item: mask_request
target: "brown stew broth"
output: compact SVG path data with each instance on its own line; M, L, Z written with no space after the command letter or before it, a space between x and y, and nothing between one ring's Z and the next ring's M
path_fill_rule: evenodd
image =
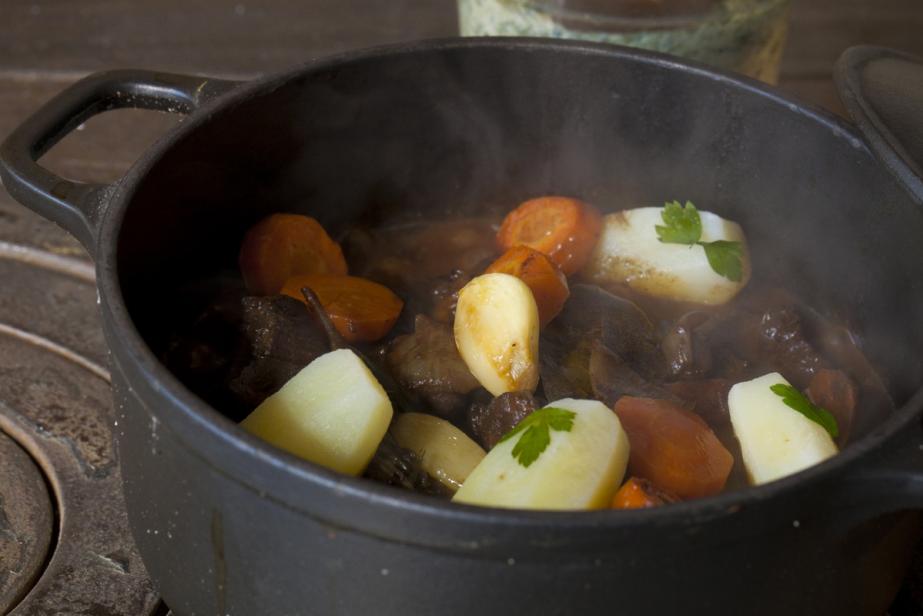
M561 397L596 397L611 407L620 395L670 399L703 417L736 461L724 490L747 487L746 473L728 417L727 390L734 384L775 370L818 403L828 404L841 425L840 448L862 436L894 409L880 378L861 351L861 341L843 325L826 319L789 292L755 276L737 297L723 306L707 307L651 298L617 285L603 289L574 275L568 280L571 294L563 311L542 330L539 348L543 376L534 395L508 394L495 399L472 379L453 345L452 323L457 292L501 254L495 240L497 220L461 219L452 221L422 222L381 229L352 228L341 241L351 275L364 277L387 286L406 303L398 323L381 342L356 345L390 395L397 411L427 412L451 421L487 449L532 408ZM174 334L163 357L167 364L191 390L234 420L240 419L330 345L301 303L286 297L248 298L240 281L226 277L205 283L213 292L203 310ZM415 468L415 459L388 440L365 475L413 490L445 496Z

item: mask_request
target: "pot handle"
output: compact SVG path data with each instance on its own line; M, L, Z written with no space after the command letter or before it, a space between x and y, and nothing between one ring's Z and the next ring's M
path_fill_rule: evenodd
M96 114L119 108L138 108L187 114L191 113L210 100L237 86L240 82L143 70L126 69L95 73L75 83L51 99L7 137L0 148L0 177L9 193L22 204L58 224L78 239L91 254L95 254L98 225L115 185L75 182L58 176L38 164L37 160L69 132Z

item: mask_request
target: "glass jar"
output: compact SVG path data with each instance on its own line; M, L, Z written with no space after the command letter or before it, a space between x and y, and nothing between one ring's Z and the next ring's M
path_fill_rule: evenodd
M787 30L790 0L458 0L460 27L462 36L529 36L578 39L639 47L693 59L721 68L739 72L770 83L776 83Z

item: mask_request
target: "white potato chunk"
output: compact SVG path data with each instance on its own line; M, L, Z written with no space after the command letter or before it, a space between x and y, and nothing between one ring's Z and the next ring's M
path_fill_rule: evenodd
M753 380L736 384L730 390L728 402L733 430L740 444L743 458L751 483L760 484L772 481L797 472L820 462L836 454L838 450L829 433L820 425L785 404L780 396L769 389L776 384L790 385L779 373L771 373Z
M259 405L241 424L245 430L297 456L334 470L353 475L360 474L373 456L389 425L393 414L392 406L384 390L360 357L350 350L340 349L321 355L290 379L282 388Z
M486 455L484 450L463 432L444 419L423 413L403 413L398 416L391 430L399 445L414 452L420 457L421 465L426 472L454 492L464 483L471 471Z
M507 508L566 510L599 509L608 507L624 476L629 456L629 441L615 413L601 402L593 400L562 399L551 403L547 406L575 412L571 431L549 429L550 443L529 466L525 467L511 454L524 431L497 444L471 473L453 499L457 502Z
M715 272L709 263L703 246L662 243L658 238L655 226L664 224L661 215L664 208L645 207L613 213L604 217L602 234L583 273L598 283L622 283L641 293L673 300L709 305L723 304L733 298L748 282L750 275L750 264L744 235L740 225L709 212L699 211L702 228L701 242L710 242L721 240L742 242L744 248L742 258L742 280L735 282Z
M511 391L534 390L539 380L538 356L539 322L537 306L530 288L519 278L504 273L491 273L475 277L459 293L454 324L454 335L457 348L468 368L481 385L495 396Z

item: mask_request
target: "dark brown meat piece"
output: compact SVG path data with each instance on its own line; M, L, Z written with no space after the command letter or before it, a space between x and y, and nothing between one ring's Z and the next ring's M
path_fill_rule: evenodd
M447 325L437 323L424 315L418 315L415 320L414 333L397 337L386 350L385 359L388 369L401 386L415 396L426 406L426 410L446 419L457 421L467 405L469 393L478 388L479 384L468 369L457 350L452 332Z
M661 350L667 363L670 374L675 377L690 378L700 377L708 373L711 369L713 364L711 348L698 327L711 317L707 312L695 311L684 314L672 324L661 342Z
M636 372L622 359L603 345L600 341L594 341L591 345L591 349L589 361L589 373L593 396L612 408L621 396L668 399L675 400L674 396L666 389L656 382L646 380Z
M450 496L449 491L439 481L432 477L422 468L419 458L415 452L399 446L390 432L387 432L366 469L364 476L368 478L390 485L422 493L439 496Z
M824 366L824 360L808 340L797 305L787 294L780 292L764 292L755 294L706 318L693 321L682 318L673 326L665 341L664 350L671 354L671 365L674 376L692 378L714 375L736 380L746 380L773 371L779 371L798 388L803 389L817 370Z
M571 294L561 313L543 330L540 345L540 364L543 391L548 399L571 397L584 398L593 397L593 385L590 372L590 362L594 347L599 344L643 380L650 382L657 381L666 373L665 362L658 346L658 339L652 323L637 305L593 285L576 284L571 287Z
M858 387L858 402L856 406L861 412L854 413L849 431L853 437L861 437L883 422L894 411L894 403L881 377L862 351L856 338L847 327L824 318L806 306L803 310L806 326L812 341L823 354L827 358L837 367L845 372Z
M690 405L690 409L700 416L713 428L729 424L730 422L727 400L729 391L734 383L727 379L717 378L691 381L680 381L668 384L667 389L675 396Z
M495 230L491 222L483 218L402 225L386 229L365 230L355 229L348 234L344 244L350 266L351 273L381 282L396 291L403 298L408 299L398 289L414 293L428 293L429 287L421 287L420 283L434 280L457 271L475 273L482 263L496 256Z
M468 416L470 431L487 452L493 448L502 437L516 426L522 420L540 406L540 402L529 392L506 392L486 404L482 403L472 404Z
M540 342L540 358L541 388L546 398L553 400L565 398L593 398L593 391L589 367L592 348L592 343L588 338L573 340L573 346L569 346L566 339L547 338L543 337Z
M804 387L817 370L822 366L823 360L806 339L801 324L801 319L795 307L785 307L776 309L768 309L760 316L759 323L756 327L756 348L751 350L754 354L747 356L753 361L757 361L759 357L765 357L764 361L771 364L776 370L783 373L800 387Z
M436 280L432 287L432 306L429 313L435 321L442 323L449 323L453 322L459 291L471 280L472 276L462 270L456 269L448 275Z
M242 369L237 377L230 381L229 386L236 396L251 407L257 406L314 359L330 350L327 337L321 326L310 314L303 303L287 296L247 297L243 299L242 333L250 345L251 359Z
M245 291L242 286L229 283L213 299L197 298L196 303L200 305L208 302L204 309L189 306L189 312L195 316L188 325L180 329L170 337L162 357L164 363L191 391L235 421L242 419L253 409L248 405L243 403L229 391L228 382L239 371L241 364L247 360L249 349L245 339L241 334L242 312L241 300ZM194 288L191 292L204 291Z
M836 419L839 432L837 439L837 444L842 447L848 440L852 425L858 394L856 387L850 378L843 371L828 369L821 369L813 377L807 389L807 394L813 403L829 411Z

